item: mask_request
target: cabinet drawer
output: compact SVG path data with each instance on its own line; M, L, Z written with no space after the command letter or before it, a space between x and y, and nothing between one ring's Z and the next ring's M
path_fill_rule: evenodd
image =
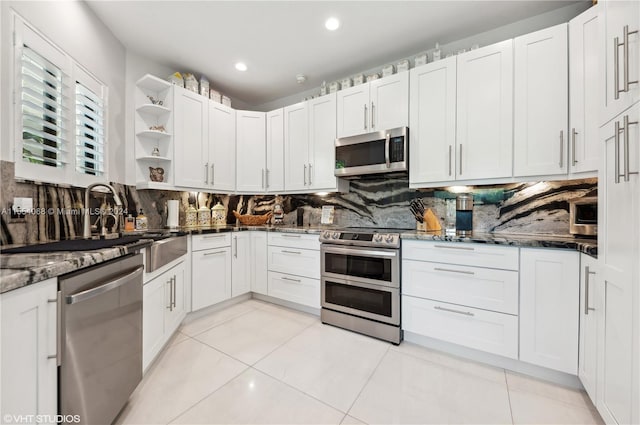
M283 247L298 248L316 250L320 249L319 235L297 233L275 232L268 232L268 245L280 246Z
M272 246L268 246L268 270L300 276L303 276L316 279L320 279L320 252L313 250L295 248Z
M192 251L196 251L213 248L217 248L229 246L231 245L231 232L224 233L216 233L201 235L194 235L192 241Z
M483 268L410 260L402 260L402 282L403 294L412 296L457 304L516 315L518 314L518 272L512 271Z
M466 307L407 296L402 296L402 326L404 330L425 336L516 359L518 358L518 317L510 315Z
M315 279L295 276L269 271L268 274L268 295L277 298L293 302L315 308L320 308L320 279Z
M448 242L415 241L407 240L402 242L402 255L404 259L464 265L469 266L485 267L509 270L518 270L519 266L519 249L514 247L490 246L481 244Z

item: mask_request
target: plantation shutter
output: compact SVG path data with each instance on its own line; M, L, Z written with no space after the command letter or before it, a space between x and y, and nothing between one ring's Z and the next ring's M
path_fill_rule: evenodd
M75 106L76 104L76 118L75 122L76 130L76 171L80 173L96 176L100 176L104 175L105 160L104 141L104 129L105 123L104 118L105 106L102 93L98 94L79 81L76 81Z

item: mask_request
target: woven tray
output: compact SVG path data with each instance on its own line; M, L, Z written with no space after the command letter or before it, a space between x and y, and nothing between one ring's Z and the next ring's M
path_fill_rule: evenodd
M240 215L237 211L233 211L234 216L237 218L242 225L254 226L259 225L264 225L268 222L273 213L269 212L263 215Z

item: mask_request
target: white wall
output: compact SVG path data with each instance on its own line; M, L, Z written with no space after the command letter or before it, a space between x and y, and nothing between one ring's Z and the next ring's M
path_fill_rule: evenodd
M482 33L463 39L442 45L442 57L449 53L454 53L462 49L468 49L473 45L485 46L562 23L567 22L590 7L590 2L579 2L548 12L538 15ZM315 87L295 94L256 106L252 109L262 111L269 111L300 102L306 96L319 94L319 87ZM378 67L362 71L364 75L380 72L383 64ZM415 56L424 52L418 52L413 56L409 57L412 68L413 67ZM399 57L387 63L395 63L407 57ZM427 51L431 53L433 49ZM344 78L351 76L345 75Z
M125 156L126 152L125 137L125 48L113 35L107 27L99 20L85 3L80 1L0 1L0 54L1 58L0 99L1 120L0 129L0 159L14 161L14 144L10 133L13 107L10 85L14 78L12 69L13 63L13 49L11 45L13 27L12 22L13 10L47 37L76 61L86 68L109 87L109 94L107 115L108 123L107 132L109 181L123 182L125 175Z

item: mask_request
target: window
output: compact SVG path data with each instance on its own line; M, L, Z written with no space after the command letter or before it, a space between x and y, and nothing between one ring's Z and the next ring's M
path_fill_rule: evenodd
M106 180L106 87L65 53L15 15L15 53L16 69L15 92L16 108L15 127L15 174L17 178L53 183L84 185Z

